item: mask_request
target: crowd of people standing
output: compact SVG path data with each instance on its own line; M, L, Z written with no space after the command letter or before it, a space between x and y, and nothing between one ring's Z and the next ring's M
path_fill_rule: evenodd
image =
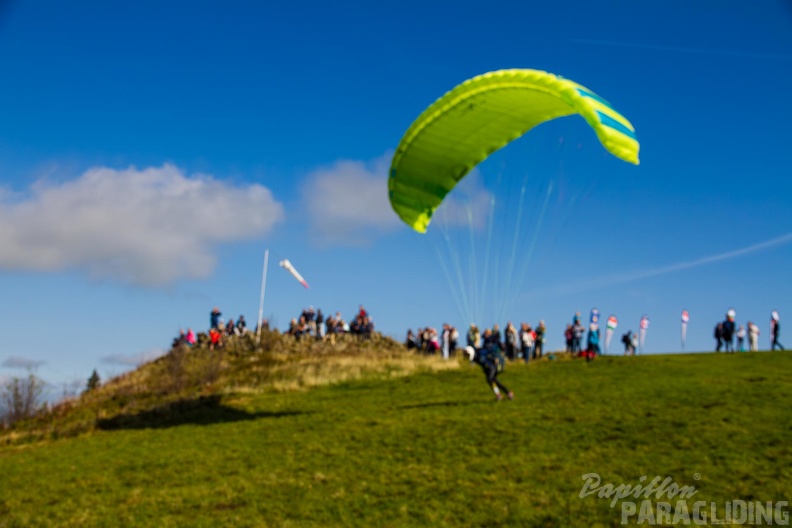
M496 347L504 353L506 359L528 361L542 357L545 352L547 329L543 320L534 327L527 323L521 323L518 328L509 321L502 332L498 324L480 331L476 324L471 323L466 335L466 345L476 349ZM758 351L760 330L758 325L749 320L745 326L735 326L735 312L730 308L724 321L718 323L715 328L716 352ZM406 347L428 354L442 353L442 357L447 359L459 344L459 332L452 325L444 324L441 332L431 327L420 328L415 332L408 328L405 343ZM586 327L581 323L580 314L576 313L572 323L566 325L564 332L565 352L574 356L590 359L602 354L600 327L593 322ZM625 355L635 355L643 346L644 325L642 320L641 334L629 330L621 336ZM779 339L779 325L778 314L774 311L771 320L771 350L785 350ZM606 348L612 334L607 333Z
M545 353L547 328L543 319L534 327L524 321L517 328L510 320L502 331L497 323L481 331L475 323L470 324L463 343L476 349L496 347L504 353L505 358L512 361L521 359L526 362L543 357ZM366 309L361 305L351 322L345 321L340 312L325 316L321 309L315 310L312 305L303 310L299 317L291 319L286 335L294 336L298 340L306 337L334 342L337 335L348 334L368 339L374 332L374 323ZM723 321L717 323L714 330L715 352L758 351L760 330L754 322L748 321L746 325L736 325L734 309L730 309ZM405 343L406 347L428 354L440 353L446 360L457 350L463 346L457 328L445 322L440 331L432 327L418 328L416 332L408 329ZM601 354L599 325L591 323L587 329L582 323L577 312L572 323L566 325L563 335L567 353L589 359ZM249 331L244 315L225 321L219 308L214 306L210 314L210 327L206 337L210 348L221 347L230 336L245 336ZM621 338L625 355L634 355L638 349L639 335L628 330ZM778 313L774 310L771 319L771 350L785 350L779 339L780 331ZM173 344L195 345L202 337L189 327L186 332L182 329ZM268 320L262 319L262 329L269 330Z
M750 351L758 351L758 347L760 331L759 327L751 321L747 322L746 326L740 325L735 328L735 314L733 310L728 310L725 320L716 324L713 334L716 341L716 345L715 352L721 352L732 353L736 351L745 352L746 341ZM783 346L779 340L779 333L780 331L778 317L774 315L771 319L771 350L779 349L784 350Z
M288 330L283 333L292 336L298 340L307 337L319 340L326 340L334 343L337 335L344 334L356 335L360 338L370 338L374 331L374 322L364 307L360 304L358 312L349 324L342 318L341 313L337 312L333 315L325 316L321 309L315 310L313 306L304 309L298 318L291 319ZM190 327L185 332L182 328L178 337L174 338L172 346L182 345L193 346L204 338L210 349L222 347L227 339L233 336L245 336L250 332L244 315L240 315L236 320L232 319L225 321L219 308L215 306L210 313L209 328L205 335L196 333ZM270 325L267 319L262 319L261 324L262 330L270 330ZM251 331L258 334L258 326Z
M521 323L519 330L510 320L502 332L497 323L481 332L476 323L471 323L466 333L465 340L466 345L478 349L496 347L504 352L507 359L512 360L522 359L527 362L532 359L543 357L544 349L546 328L543 320L534 329L527 323ZM431 355L441 351L443 359L448 359L453 351L457 350L460 336L458 330L452 325L444 323L441 334L433 327L418 328L417 333L408 328L405 344L408 349L415 349Z
M374 331L374 323L368 312L361 304L357 313L350 323L346 322L339 311L332 315L325 316L321 309L315 310L313 306L304 309L299 317L291 319L289 327L286 334L291 335L298 339L307 337L335 342L336 336L342 334L351 334L365 339L370 338Z

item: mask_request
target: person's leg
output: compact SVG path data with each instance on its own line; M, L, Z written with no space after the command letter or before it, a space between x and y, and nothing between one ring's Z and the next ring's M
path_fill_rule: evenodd
M501 400L502 398L501 390L509 395L508 389L497 379L497 367L493 364L487 366L486 373L487 380L491 388L495 394L497 399Z
M499 400L501 399L501 392L507 395L508 399L513 399L514 395L497 377L498 374L497 369L493 364L488 370L488 381Z

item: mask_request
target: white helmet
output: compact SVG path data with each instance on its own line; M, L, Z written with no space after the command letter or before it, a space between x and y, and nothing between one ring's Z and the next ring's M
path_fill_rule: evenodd
M475 349L471 346L466 346L464 350L466 355L468 356L469 361L473 362L475 355Z

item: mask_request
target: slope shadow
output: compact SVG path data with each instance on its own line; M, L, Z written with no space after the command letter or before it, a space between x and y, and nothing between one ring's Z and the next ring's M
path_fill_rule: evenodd
M270 411L248 412L221 404L221 396L213 395L200 397L196 399L180 400L149 410L133 414L127 413L104 419L98 419L96 425L98 429L106 430L166 428L189 424L196 425L209 425L219 423L253 420L264 418L278 418L312 413L312 411Z
M395 408L400 409L415 409L435 407L455 407L462 406L481 405L487 403L481 400L469 401L455 401L447 401L427 402L425 403L402 405Z

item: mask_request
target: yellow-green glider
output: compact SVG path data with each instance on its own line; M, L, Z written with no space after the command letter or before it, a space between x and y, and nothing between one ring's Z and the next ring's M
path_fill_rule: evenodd
M543 71L526 69L510 69L491 72L469 79L446 93L425 110L411 125L400 142L392 160L388 186L391 205L400 218L418 232L425 232L433 213L445 197L468 172L491 154L543 122L573 114L580 114L594 130L603 146L616 157L638 165L639 144L629 121L613 109L609 103L586 88L572 81Z

